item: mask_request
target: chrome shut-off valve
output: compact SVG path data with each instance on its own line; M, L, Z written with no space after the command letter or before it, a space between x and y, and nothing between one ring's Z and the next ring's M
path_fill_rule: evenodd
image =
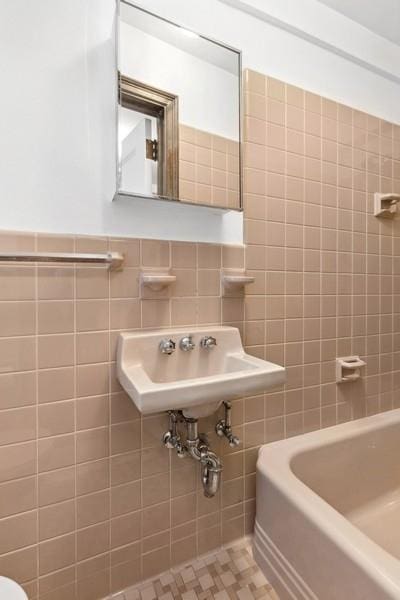
M231 408L232 406L230 402L226 401L223 402L225 413L224 418L218 421L215 427L215 430L218 436L227 438L228 442L231 447L236 447L240 444L240 440L237 436L233 434L232 430L231 421Z
M169 449L175 449L179 458L185 458L185 449L177 429L178 417L178 413L175 411L168 411L169 419L169 429L163 436L163 442L165 446Z

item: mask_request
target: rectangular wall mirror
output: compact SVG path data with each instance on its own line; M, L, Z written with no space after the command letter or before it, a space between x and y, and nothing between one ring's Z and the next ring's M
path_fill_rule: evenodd
M118 46L118 140L117 189L116 196L138 196L177 201L238 210L242 208L241 177L241 57L240 52L167 21L125 0L119 0L119 9Z

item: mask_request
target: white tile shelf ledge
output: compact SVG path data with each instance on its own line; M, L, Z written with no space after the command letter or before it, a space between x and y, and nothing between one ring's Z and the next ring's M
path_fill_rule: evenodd
M255 279L253 276L241 275L229 275L223 274L222 279L224 284L227 285L233 285L244 286L249 284L254 283Z
M255 279L253 276L249 276L245 271L239 271L234 270L230 271L221 271L221 280L222 288L223 292L228 292L244 290L245 286L254 283Z
M176 282L176 276L172 275L168 272L163 273L161 272L141 272L140 280L142 285L147 287L154 291L160 291Z
M141 272L140 279L141 285L149 288L154 291L160 291L176 282L177 278L175 275L171 275L169 271L164 272L147 270ZM223 288L232 289L239 289L254 282L255 278L246 274L245 272L232 271L232 273L226 271L221 273L221 280Z

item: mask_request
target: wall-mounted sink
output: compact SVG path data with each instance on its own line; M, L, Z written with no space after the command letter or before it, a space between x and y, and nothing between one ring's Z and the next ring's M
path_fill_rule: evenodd
M212 414L224 400L260 392L285 381L285 371L283 367L246 354L243 348L238 328L223 327L145 331L120 334L117 355L117 374L120 382L141 413L146 414L170 410L182 410L186 416L198 417ZM180 342L185 338L190 340L189 348Z

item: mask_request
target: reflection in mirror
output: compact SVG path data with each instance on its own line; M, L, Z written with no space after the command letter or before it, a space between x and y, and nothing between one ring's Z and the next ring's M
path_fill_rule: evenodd
M119 128L120 150L120 172L121 186L123 190L134 190L142 195L158 195L172 198L178 197L179 191L178 171L179 167L178 138L178 97L121 75L119 75L119 109L121 114Z
M150 159L146 144L147 139L154 140L153 144L157 143L158 120L153 117L149 117L139 112L121 107L120 116L120 132L121 180L121 186L123 190L136 189L138 193L145 195L157 194L158 184L156 162L140 160L140 155ZM140 143L144 145L140 149Z
M159 18L125 0L120 1L119 46L118 164L118 195L156 197L234 209L241 209L240 167L240 53Z

